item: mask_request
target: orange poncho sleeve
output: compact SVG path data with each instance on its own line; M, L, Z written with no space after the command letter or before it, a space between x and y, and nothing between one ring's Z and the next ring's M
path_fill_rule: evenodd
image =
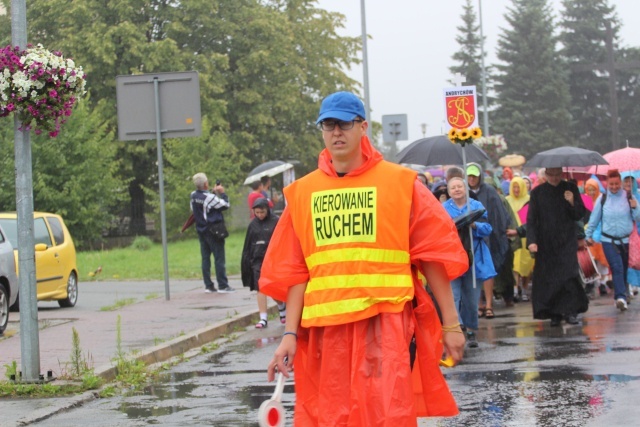
M452 280L464 274L469 268L467 255L461 243L453 221L437 199L426 189L423 184L416 180L414 187L410 228L410 255L412 263L418 265L420 261L427 261L440 262L445 266L449 279Z
M307 282L309 278L309 273L300 243L294 231L289 209L286 207L275 229L263 262L259 282L259 291L279 301L286 301L289 287Z

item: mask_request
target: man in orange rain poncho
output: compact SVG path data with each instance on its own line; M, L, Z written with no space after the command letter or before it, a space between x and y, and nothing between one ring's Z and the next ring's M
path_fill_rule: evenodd
M318 169L284 189L287 204L267 251L259 283L260 292L279 300L286 300L288 313L283 338L268 367L268 379L273 380L277 369L288 377L291 368L295 367L295 425L332 427L417 426L417 416L453 416L459 412L438 366L444 348L456 363L462 359L465 338L461 332L449 282L468 270L468 258L459 240L454 224L439 203L416 178L416 172L385 161L366 136L367 123L362 102L352 93L336 92L323 100L317 122L321 129L326 148L320 153ZM441 310L442 327L432 302L417 278L418 269L424 274Z

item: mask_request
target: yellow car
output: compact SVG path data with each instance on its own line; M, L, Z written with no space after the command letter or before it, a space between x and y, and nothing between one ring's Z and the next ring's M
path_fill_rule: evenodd
M55 214L39 212L34 212L34 233L37 292L37 301L52 301L57 300L61 307L74 307L78 298L78 272L76 262L76 250L70 234L61 217ZM13 246L16 266L18 271L17 213L13 212L8 213L0 213L0 225L5 232L6 236ZM19 304L17 299L11 308L17 311Z

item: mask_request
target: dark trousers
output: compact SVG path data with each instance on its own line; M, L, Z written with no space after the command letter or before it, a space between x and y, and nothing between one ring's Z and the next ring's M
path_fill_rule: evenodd
M200 244L202 263L201 261L203 279L206 288L214 288L214 284L211 279L211 255L213 254L215 264L216 278L219 288L222 289L229 287L226 272L225 247L225 239L216 239L208 232L198 232Z
M606 259L609 264L614 285L614 299L625 299L627 294L627 275L628 263L629 247L628 243L620 244L616 244L608 242L602 242L602 245Z

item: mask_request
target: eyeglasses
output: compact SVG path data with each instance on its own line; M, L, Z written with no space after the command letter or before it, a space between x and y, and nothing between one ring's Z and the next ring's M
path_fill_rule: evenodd
M341 130L349 130L353 128L356 122L363 122L363 120L353 120L349 121L333 120L324 120L318 124L322 131L333 131L337 124Z

